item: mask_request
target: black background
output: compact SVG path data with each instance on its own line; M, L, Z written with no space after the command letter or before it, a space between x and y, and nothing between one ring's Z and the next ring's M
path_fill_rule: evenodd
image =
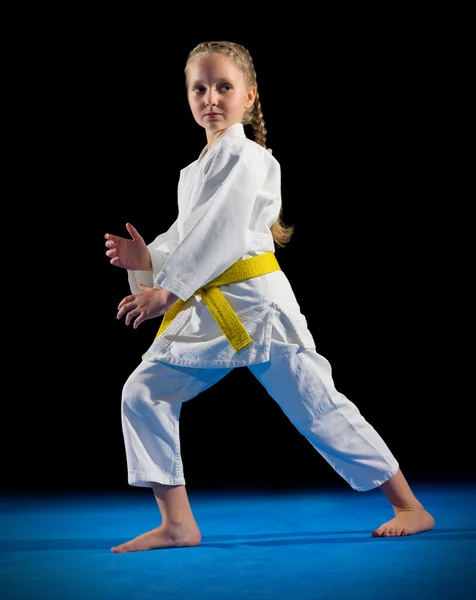
M120 416L121 388L155 335L161 320L148 321L135 330L116 319L117 304L129 291L126 272L111 266L105 254L105 232L126 235L125 222L132 222L148 243L175 220L178 171L197 157L206 142L204 131L195 123L187 105L183 70L188 51L201 40L228 39L246 45L254 59L269 145L281 165L284 219L296 229L289 247L277 250L278 261L290 280L320 352L331 362L337 388L355 402L391 447L408 478L466 478L474 476L471 411L475 393L461 384L471 370L471 337L464 316L468 275L465 263L465 215L457 210L458 183L452 170L453 153L447 142L451 125L446 109L449 99L445 36L434 36L428 22L408 17L398 19L333 16L322 20L318 26L284 35L280 27L253 32L256 28L181 28L171 23L170 39L146 20L128 22L126 13L110 18L72 18L39 39L35 52L28 52L21 73L25 93L18 96L18 133L13 150L23 163L12 208L18 210L18 229L13 233L28 269L5 294L21 296L21 307L5 315L15 333L8 347L11 367L5 371L4 454L8 466L0 484L5 489L127 489ZM185 474L189 487L297 487L307 485L347 486L297 431L246 369L239 369L182 408L181 435Z

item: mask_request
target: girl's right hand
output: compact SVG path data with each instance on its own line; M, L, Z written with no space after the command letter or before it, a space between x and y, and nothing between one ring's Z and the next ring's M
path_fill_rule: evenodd
M105 234L107 251L106 254L110 259L110 263L115 266L130 270L137 270L150 271L152 268L149 251L145 242L136 229L130 223L126 223L126 228L132 239L128 239L107 233Z

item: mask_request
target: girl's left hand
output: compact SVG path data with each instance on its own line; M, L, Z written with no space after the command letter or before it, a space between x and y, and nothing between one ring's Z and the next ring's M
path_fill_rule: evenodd
M117 319L121 319L125 314L125 324L129 326L135 316L133 327L135 330L143 321L163 315L179 298L172 293L164 288L159 289L140 284L139 287L143 290L142 293L130 295L124 298L118 305L118 310Z

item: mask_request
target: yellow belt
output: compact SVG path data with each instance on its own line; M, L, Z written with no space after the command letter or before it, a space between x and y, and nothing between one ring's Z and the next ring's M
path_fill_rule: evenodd
M219 288L221 286L266 274L281 269L273 252L269 252L264 254L238 261L210 282L195 292L195 294L200 294L206 306L236 352L252 343L252 339ZM172 322L176 315L184 308L185 302L179 299L172 306L164 315L159 329L155 339L163 333Z

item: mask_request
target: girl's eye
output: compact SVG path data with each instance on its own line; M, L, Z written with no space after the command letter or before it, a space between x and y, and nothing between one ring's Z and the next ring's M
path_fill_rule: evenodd
M218 88L219 91L224 92L228 91L232 89L232 86L229 84L220 84ZM205 86L195 86L194 85L193 90L195 93L202 94L206 92L206 90Z

